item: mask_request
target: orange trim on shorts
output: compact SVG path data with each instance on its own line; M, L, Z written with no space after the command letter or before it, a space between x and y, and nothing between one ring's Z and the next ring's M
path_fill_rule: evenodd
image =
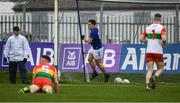
M146 53L146 63L150 62L151 61L159 62L163 62L163 54L150 53Z

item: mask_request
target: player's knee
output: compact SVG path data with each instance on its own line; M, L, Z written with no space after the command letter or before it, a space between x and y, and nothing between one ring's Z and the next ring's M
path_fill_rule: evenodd
M158 71L163 72L163 68L158 68Z
M146 77L146 79L150 79L152 76L153 75L147 74Z
M93 60L92 58L88 58L88 60L90 63L94 61Z
M30 89L30 93L36 93L39 89L39 87L35 85L32 85L28 88Z
M153 71L153 66L151 65L147 65L148 69L148 71Z
M101 62L101 60L97 59L99 60L95 60L96 65L99 67L102 65Z
M163 72L163 63L159 63L157 66L158 70L162 70Z
M35 93L37 91L33 91L35 90L31 88L30 91L30 93Z
M160 66L156 68L159 70L163 70L163 66Z
M99 67L101 67L101 63L97 63L95 64Z

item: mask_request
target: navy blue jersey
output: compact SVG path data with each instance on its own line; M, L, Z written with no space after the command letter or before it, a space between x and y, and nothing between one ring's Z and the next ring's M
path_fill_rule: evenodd
M100 38L98 34L99 31L98 28L93 28L90 33L90 38L92 38L92 43L91 44L93 47L93 49L96 49L94 50L99 49L103 46L102 45Z

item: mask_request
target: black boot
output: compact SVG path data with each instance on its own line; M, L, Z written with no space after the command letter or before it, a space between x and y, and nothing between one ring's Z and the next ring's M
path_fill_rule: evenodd
M90 79L91 80L92 80L98 76L99 74L95 71L94 70Z
M110 77L110 75L106 73L105 75L104 73L104 83L108 82L108 81Z

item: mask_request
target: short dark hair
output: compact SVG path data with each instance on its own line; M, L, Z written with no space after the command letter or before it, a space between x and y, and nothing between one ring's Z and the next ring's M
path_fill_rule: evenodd
M14 26L13 29L13 31L18 31L19 33L20 29L18 26Z
M49 56L47 55L42 55L41 58L43 58L49 61L50 63L51 61L51 60Z
M87 22L90 22L92 25L96 25L96 21L93 19L91 19Z
M154 15L154 18L161 18L162 17L161 14L157 13Z

